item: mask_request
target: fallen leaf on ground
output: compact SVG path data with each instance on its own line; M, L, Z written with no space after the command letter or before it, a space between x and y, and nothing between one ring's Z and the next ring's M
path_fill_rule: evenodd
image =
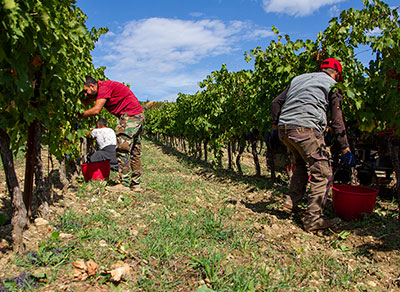
M72 265L77 269L83 270L85 271L87 270L87 266L84 260L79 260L72 263Z
M85 280L90 276L91 276L95 275L98 269L98 266L94 261L90 260L86 262L83 260L79 260L74 262L71 264L75 267L74 274L74 278L78 279L79 280Z
M111 280L115 282L119 282L119 281L130 273L130 268L128 264L125 264L122 266L107 272L111 275Z
M87 269L88 276L93 276L97 273L98 267L98 266L93 260L89 260L87 263L86 261Z

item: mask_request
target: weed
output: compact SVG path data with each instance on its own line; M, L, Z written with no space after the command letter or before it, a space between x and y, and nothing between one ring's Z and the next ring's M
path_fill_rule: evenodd
M242 231L235 232L233 238L232 236L231 244L231 248L234 249L239 249L243 252L246 253L246 252L254 250L256 247L256 241L255 243L253 236L254 238L255 230L251 230L249 235L247 230L240 230Z
M201 227L204 231L204 235L209 238L211 238L217 241L226 241L232 238L234 234L233 227L227 225L224 216L219 212L212 212L208 209L204 209L201 215L202 221Z
M36 275L28 274L24 272L18 276L4 279L0 279L0 291L4 292L13 291L34 291L37 287L38 289L38 280L44 276L40 275Z
M153 255L162 260L168 260L172 255L177 254L194 249L198 246L200 239L199 229L193 224L193 214L189 213L171 218L163 214L156 213L150 227L151 232L141 239L140 245L144 246L142 251L143 255L146 259L150 259Z
M339 233L334 233L334 239L330 242L330 246L343 252L346 252L351 250L341 241L348 239L346 238L352 233L349 231L342 231Z
M216 283L219 279L221 268L222 261L226 258L226 254L219 250L213 250L208 256L202 254L201 253L199 257L191 256L191 257L194 262L194 267L200 268L203 275L206 280L212 283Z
M229 287L230 291L235 291L239 292L241 291L254 292L256 283L257 283L256 272L253 267L248 267L236 266L233 270L233 271L229 276L228 278L229 282L224 285Z
M69 209L69 210L65 211L64 214L60 215L58 218L59 223L55 225L56 228L62 231L67 232L76 232L80 230L83 226L82 220L82 216Z
M52 233L52 234L48 240L40 242L37 250L35 251L31 250L26 252L25 254L18 258L15 263L20 266L26 267L35 266L48 266L57 267L65 263L69 259L71 252L71 248L64 248L60 246L61 244L59 240L59 232L57 231Z

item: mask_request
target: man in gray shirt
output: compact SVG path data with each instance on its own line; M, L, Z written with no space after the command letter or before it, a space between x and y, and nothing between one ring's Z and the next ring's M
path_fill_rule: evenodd
M297 205L305 193L308 180L310 181L310 192L308 198L308 204L303 221L304 229L310 231L328 228L338 223L339 218L328 219L323 216L323 201L329 178L333 175L329 162L329 152L326 147L323 135L327 125L327 112L331 110L332 126L336 137L341 146L343 162L349 166L355 165L355 159L349 147L345 127L342 116L341 104L342 96L337 90L331 87L337 82L342 82L342 66L339 61L331 57L323 61L321 65L321 72L307 73L295 77L290 84L272 103L272 124L273 134L279 134L280 139L293 155L295 164L295 169L292 176L288 193L285 198L283 207L290 212L298 210Z

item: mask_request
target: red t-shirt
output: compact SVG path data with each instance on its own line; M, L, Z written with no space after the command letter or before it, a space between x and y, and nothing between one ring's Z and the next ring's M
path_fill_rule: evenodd
M143 112L143 110L137 98L129 88L123 84L115 81L107 80L105 81L98 81L98 88L97 99L107 99L104 107L112 114L118 117L126 113L130 116L134 116Z

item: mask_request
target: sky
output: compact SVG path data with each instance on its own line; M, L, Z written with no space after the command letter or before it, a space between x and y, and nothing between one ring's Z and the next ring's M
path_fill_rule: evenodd
M130 84L132 90L140 101L174 101L178 93L193 94L199 89L198 84L212 72L219 70L224 62L230 72L253 68L244 59L244 53L258 47L265 49L275 37L272 31L272 26L278 27L281 34L287 34L293 39L308 39L315 40L318 33L325 30L331 17L339 16L340 11L351 8L360 9L364 8L362 0L111 0L77 0L76 4L88 17L86 24L88 28L108 27L109 32L101 36L92 54L95 67L106 66L106 75L108 79ZM400 0L387 0L386 3L393 7L400 6ZM371 57L371 52L361 52L360 57L367 59Z

